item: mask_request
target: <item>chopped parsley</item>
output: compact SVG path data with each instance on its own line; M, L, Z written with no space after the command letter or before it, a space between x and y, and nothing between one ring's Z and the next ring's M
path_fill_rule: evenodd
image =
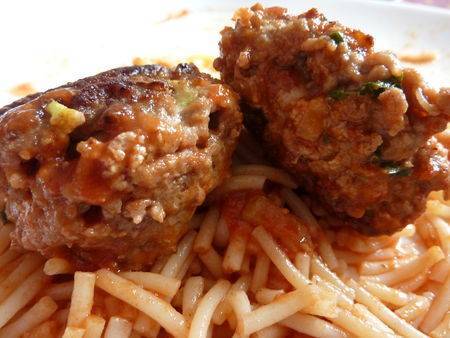
M386 90L393 87L400 88L401 88L401 83L403 78L402 74L401 76L394 76L386 80L381 80L370 82L363 84L359 91L360 95L372 95L375 97L377 97Z
M382 145L380 145L373 154L370 161L373 164L381 168L386 174L390 176L402 177L411 176L413 167L411 163L405 162L407 163L398 163L396 162L383 160L381 152Z
M403 75L398 76L394 76L388 79L384 80L373 81L365 83L359 88L354 88L346 89L338 88L333 90L328 93L328 96L336 101L344 99L351 95L359 94L360 95L371 95L376 98L377 97L386 90L393 87L401 89L402 79L403 81Z
M342 89L335 89L335 90L330 91L328 95L335 100L341 100L346 98L346 97L350 94Z
M359 92L362 95L372 95L376 97L377 97L387 89L391 87L391 85L383 81L377 81L373 82L368 82L362 85Z
M344 40L343 36L340 32L336 31L334 31L328 36L337 44L344 42Z
M390 83L395 87L402 89L400 88L402 88L403 74L403 73L398 76L394 76L387 80Z

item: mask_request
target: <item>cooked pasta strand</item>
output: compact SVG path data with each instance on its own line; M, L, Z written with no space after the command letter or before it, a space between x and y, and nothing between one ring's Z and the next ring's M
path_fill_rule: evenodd
M255 299L261 304L269 304L275 300L278 297L286 293L285 292L285 291L281 289L274 289L262 288L255 292Z
M170 256L162 269L160 273L164 276L169 277L176 277L180 270L183 264L191 252L196 235L196 231L190 231L185 235L179 243L177 248L177 252Z
M17 286L21 282L41 265L43 261L41 257L32 253L25 255L23 259L15 269L9 274L7 278L3 280L0 284L0 302L4 300Z
M44 266L44 273L49 276L54 275L65 274L69 274L74 272L74 270L71 264L66 260L62 258L54 257L56 258L51 258L47 260Z
M343 328L352 334L358 337L366 337L370 338L385 337L395 337L379 330L369 325L363 320L353 315L350 311L343 309L339 309L337 316L334 318L330 319L333 323Z
M156 296L133 283L107 270L103 269L97 272L97 280L96 285L108 293L129 304L135 307L157 321L162 326L171 334L180 336L187 335L187 324L185 318L168 303Z
M9 263L13 261L21 255L21 253L13 249L10 249L0 255L0 269L2 268Z
M232 309L226 296L222 301L217 307L213 315L213 323L217 325L221 325L225 322L229 315ZM227 295L228 296L231 292L240 291L238 290L246 291L249 289L251 278L249 275L243 275L232 285Z
M62 337L63 338L83 338L84 334L85 334L85 330L81 328L78 328L67 326Z
M224 256L222 265L224 271L228 273L232 273L240 270L243 262L246 250L247 240L247 236L242 235L237 233L230 236L230 238L228 246Z
M127 338L130 336L132 329L132 324L126 320L122 318L118 317L111 317L108 322L108 324L105 330L104 338Z
M203 253L199 254L199 258L216 279L220 278L223 276L222 263L222 257L212 248L209 249L209 250Z
M10 243L10 234L14 227L12 224L8 223L1 226L0 227L0 253L4 253L5 250L9 247Z
M427 312L430 307L431 303L433 297L428 298L423 296L415 296L415 299L409 302L409 303L398 309L394 311L398 316L410 322L414 321L417 318L421 316Z
M199 276L191 277L186 280L183 292L182 307L182 312L186 319L191 320L195 311L203 293L204 287L204 279Z
M306 290L297 290L280 296L270 304L260 306L252 312L244 314L241 318L238 318L238 333L242 335L249 335L257 331L274 324L294 314L312 303L317 299L318 295L317 290L307 286Z
M94 273L80 272L76 272L74 276L74 285L71 300L68 321L68 325L74 327L82 327L86 319L90 314L93 305L94 297L94 287L96 279L96 275Z
M205 295L200 301L192 320L190 329L189 334L189 338L206 338L208 331L210 325L211 319L216 308L220 302L225 296L227 292L231 285L230 282L223 280L219 280Z
M373 276L363 277L367 280L382 283L390 286L391 285L402 282L410 278L414 277L418 274L424 271L428 271L430 267L439 261L445 258L441 248L437 246L433 246L423 255L399 267L392 271L387 272L383 274Z
M443 285L434 299L429 310L422 323L420 327L425 333L431 332L439 323L445 315L448 310L449 312L450 306L450 273L449 273Z
M209 209L204 218L194 242L193 249L195 252L200 253L205 252L210 249L215 234L218 221L219 217L219 212L217 208L213 207Z
M285 186L286 187L294 190L297 186L296 182L286 172L276 168L264 165L249 165L240 165L233 168L233 174L238 176L241 175L257 175L265 177L270 180Z
M31 329L46 321L56 311L58 306L50 297L44 296L28 310L13 322L9 324L0 330L0 338L14 338L19 337L26 332Z
M301 252L296 255L295 260L295 264L296 268L307 278L311 277L310 276L310 269L311 259L310 255L304 252Z
M363 281L362 284L367 290L382 301L397 306L403 306L407 304L414 299L414 296L408 293L399 290L394 288L389 287L383 284L367 281Z
M30 275L0 304L0 328L4 326L10 319L26 305L39 293L46 283L48 279L43 273L42 269L38 269Z
M305 289L309 282L306 278L292 263L284 252L276 243L272 237L263 227L259 226L253 230L252 234L257 240L260 245L266 254L271 260L285 278L295 287L299 289Z
M426 336L405 321L399 317L389 309L375 297L366 290L358 285L355 281L350 281L349 284L356 292L356 300L360 303L364 305L375 315L385 323L396 332L408 337L418 337L425 338Z
M95 315L90 315L86 320L86 325L85 333L83 337L84 338L101 338L101 336L103 332L105 324L105 319Z
M311 273L319 276L325 280L330 282L335 285L348 297L353 300L355 296L355 291L350 288L334 273L330 270L328 268L319 258L315 256L311 261Z
M297 313L281 321L281 324L287 327L300 333L308 335L313 337L324 338L345 338L349 337L348 334L338 327L333 324L319 318L305 314Z
M181 285L181 281L175 278L163 276L164 275L148 272L123 272L118 274L125 278L146 289L166 296L173 297L176 293Z

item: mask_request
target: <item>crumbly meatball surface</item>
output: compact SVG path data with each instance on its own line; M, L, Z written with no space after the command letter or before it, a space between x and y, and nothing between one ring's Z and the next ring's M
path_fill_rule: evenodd
M238 92L248 107L243 113L246 126L262 138L274 161L290 171L298 180L311 199L314 212L330 225L355 227L370 234L390 233L413 221L423 210L428 192L435 190L447 189L449 165L447 151L432 135L445 130L450 114L450 89L435 90L428 87L413 69L402 69L393 53L375 51L372 37L360 31L348 28L335 21L329 21L314 8L298 16L287 15L285 9L277 7L269 8L256 5L249 9L244 8L235 12L235 28L227 27L222 31L221 56L215 60L215 68L221 72L222 79Z
M48 256L65 255L84 268L114 266L139 269L148 264L158 255L170 252L187 228L187 224L195 210L204 200L206 194L222 182L228 174L231 158L241 128L242 118L237 102L237 96L231 89L199 71L194 65L181 64L172 70L156 65L115 69L26 98L0 109L0 190L4 194L2 202L8 219L16 225L12 242L26 249L38 251Z

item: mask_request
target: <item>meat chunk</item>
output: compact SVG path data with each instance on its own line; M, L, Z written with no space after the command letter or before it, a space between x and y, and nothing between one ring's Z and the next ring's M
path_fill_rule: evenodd
M107 267L118 261L119 267L140 268L149 263L158 255L170 252L187 228L187 224L195 210L204 200L206 194L222 182L228 174L231 158L242 125L242 117L237 104L237 95L228 87L200 72L193 65L181 64L173 70L155 65L115 69L20 100L0 110L0 191L4 192L5 211L8 219L16 225L12 241L26 249L38 251L48 256L66 255L85 268Z
M449 164L446 149L432 136L445 129L450 116L450 89L435 90L428 87L413 69L402 69L393 53L374 51L372 36L328 20L314 8L298 16L287 15L285 9L277 7L264 9L260 4L248 9L239 9L235 15L235 28L227 27L222 31L221 56L215 60L215 68L221 72L222 79L238 92L248 107L244 112L245 125L261 137L274 160L294 175L311 198L314 211L329 224L355 227L367 233L390 233L411 222L422 212L428 193L433 190L447 189Z

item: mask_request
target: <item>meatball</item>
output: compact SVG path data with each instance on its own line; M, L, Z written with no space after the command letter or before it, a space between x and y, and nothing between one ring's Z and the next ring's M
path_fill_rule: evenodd
M450 89L435 90L428 87L413 69L402 69L393 53L375 51L372 37L360 31L348 28L334 21L329 21L314 8L298 16L287 15L285 9L277 7L265 8L258 4L249 9L239 9L235 15L235 28L227 27L222 31L221 56L215 60L215 68L221 72L221 78L238 92L247 106L244 110L244 124L260 138L274 161L294 175L310 199L313 210L325 224L354 227L368 234L390 233L413 221L423 211L428 193L434 190L447 189L449 164L446 150L432 135L445 130L450 114Z
M79 266L89 270L99 267L123 267L138 269L152 262L156 256L173 250L178 240L188 229L188 223L195 210L205 200L205 195L221 183L228 175L231 159L242 124L242 118L235 93L227 86L198 71L194 65L180 64L173 70L157 65L150 65L115 69L22 99L0 110L0 189L4 194L3 200L6 216L15 226L12 237L13 243L26 249L38 251L47 256L62 256L70 258Z

